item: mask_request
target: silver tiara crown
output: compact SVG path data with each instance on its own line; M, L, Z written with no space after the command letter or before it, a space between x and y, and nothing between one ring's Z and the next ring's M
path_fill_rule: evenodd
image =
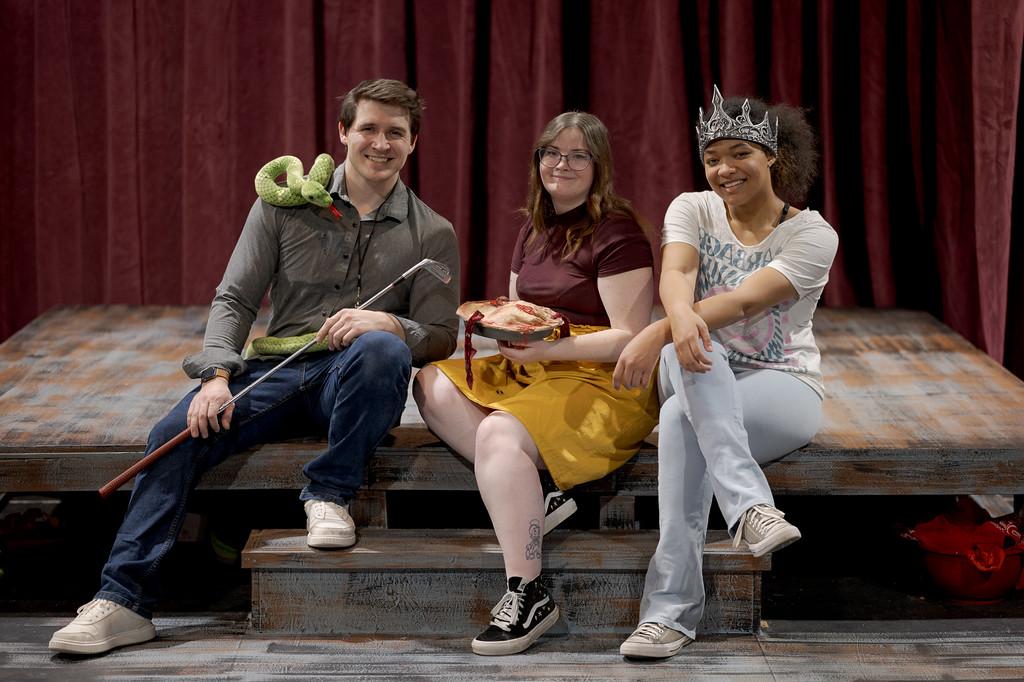
M745 140L759 144L767 148L775 155L778 151L777 135L778 131L778 118L776 117L774 129L771 125L766 111L763 121L757 124L751 122L749 100L744 100L741 113L735 118L730 117L723 108L723 98L716 84L714 85L712 100L713 110L708 122L704 121L703 109L699 109L699 124L696 129L699 148L699 158L703 158L704 149L713 141L724 138Z

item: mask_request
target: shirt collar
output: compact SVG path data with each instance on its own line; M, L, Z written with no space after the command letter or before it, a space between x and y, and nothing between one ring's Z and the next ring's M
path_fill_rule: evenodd
M393 190L385 201L385 205L380 210L380 218L389 217L403 223L408 217L408 193L402 179L399 177ZM342 163L335 169L330 190L331 195L344 201L350 205L354 205L347 194L347 189L344 174L346 164Z
M586 218L587 214L587 201L578 206L562 214L552 214L547 221L551 226L569 226L580 222Z

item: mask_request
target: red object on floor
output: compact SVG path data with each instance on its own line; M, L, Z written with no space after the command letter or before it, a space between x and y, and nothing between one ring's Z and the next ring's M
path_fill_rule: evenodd
M953 522L944 514L919 524L906 535L917 541L925 553L925 565L936 586L949 596L957 599L975 601L994 601L1002 598L1019 586L1018 582L1022 579L1022 546L1011 542L1006 533L993 523Z
M979 570L967 557L926 552L924 558L926 567L936 586L946 594L954 599L978 602L992 602L1000 600L1015 588L1021 572L1021 558L1019 554L1006 557L998 569L987 571Z

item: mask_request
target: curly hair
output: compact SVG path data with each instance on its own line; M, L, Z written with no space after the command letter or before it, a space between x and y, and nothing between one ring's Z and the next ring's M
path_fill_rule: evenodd
M805 110L783 104L769 106L762 100L750 98L731 97L724 100L723 107L727 114L734 117L739 115L744 101L749 101L751 121L759 121L763 119L767 110L769 121L774 125L778 120L778 153L770 170L773 189L781 198L791 203L802 203L817 176L819 159L814 130L807 120ZM767 155L772 156L771 151L762 145L758 145Z
M533 229L526 245L532 244L536 238L546 236L550 218L554 216L554 208L550 197L542 182L539 167L539 150L551 144L564 129L573 128L579 130L593 159L594 177L586 202L587 217L581 222L567 227L566 242L562 258L568 258L580 248L584 239L592 234L600 222L610 215L621 215L632 219L640 225L646 235L650 228L629 201L616 194L613 188L612 156L607 129L601 120L588 112L570 111L558 115L546 125L534 146L529 169L528 191L526 205L520 210L530 222Z

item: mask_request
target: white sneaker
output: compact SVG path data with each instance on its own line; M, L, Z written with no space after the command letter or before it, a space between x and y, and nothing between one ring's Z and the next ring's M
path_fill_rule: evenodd
M149 641L155 637L155 629L151 621L120 605L105 599L94 599L77 610L78 615L70 624L56 632L52 637L48 645L50 650L76 654L99 654L117 647Z
M796 527L784 520L784 513L770 505L764 504L758 504L748 509L741 515L733 541L733 546L738 547L742 541L746 541L753 555L758 557L782 548L801 538L800 532Z
M355 524L348 512L347 506L320 500L307 500L304 505L307 518L307 545L314 548L343 548L352 546L356 541Z
M675 655L685 646L689 644L694 640L684 634L661 624L653 622L644 622L620 645L620 655L635 658L667 658Z

